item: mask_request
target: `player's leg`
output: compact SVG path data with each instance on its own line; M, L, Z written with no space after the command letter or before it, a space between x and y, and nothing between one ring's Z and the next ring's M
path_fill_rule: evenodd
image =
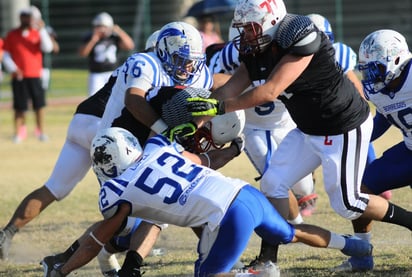
M250 199L251 194L249 193L247 188L251 188L258 191L250 186L246 186L241 189L229 208L226 213L219 226L212 230L207 225L204 229L198 245L198 259L195 264L195 276L208 276L213 274L229 272L240 257L249 242L250 237L253 233L257 222L259 222L263 212L259 210L260 206L255 208L256 213L250 207L249 202L253 202L253 199Z
M100 122L97 117L85 115L75 115L70 123L65 144L63 146L51 175L44 185L27 195L17 208L6 227L0 233L0 258L4 259L7 258L12 239L15 233L36 217L55 200L61 200L69 194L80 180L82 180L90 168L91 164L89 149L91 140L95 133ZM89 145L85 148L80 145Z
M127 252L126 257L122 266L118 273L118 277L139 276L141 273L140 269L143 264L143 260L149 255L154 245L160 234L161 230L167 227L167 224L159 225L144 221L142 221L138 226L131 234L130 240L129 251Z
M283 129L269 130L255 129L253 128L245 127L243 132L245 136L245 152L253 165L259 174L256 180L260 180L261 176L265 173L269 166L270 161L280 142L286 135L292 127L285 126ZM291 191L290 193L289 204L290 212L288 218L289 221L295 224L302 223L303 221L299 211L298 201Z
M288 134L279 145L275 155L272 158L270 163L271 165L263 176L261 183L261 187L262 191L281 215L286 219L289 214L289 191L293 184L309 174L320 164L320 159L312 150L311 146L306 143L306 135L297 129L293 129ZM262 240L261 250L257 260L260 262L274 259L278 252L266 242Z
M14 118L14 130L13 143L19 143L24 140L27 136L26 116L26 112L28 109L28 102L29 96L26 84L25 79L21 80L13 79L12 82L13 104Z
M47 135L44 132L44 121L46 101L45 91L42 87L40 77L35 79L30 79L31 99L32 97L33 108L35 115L35 125L36 123L35 136L41 141L47 141L48 139Z
M366 170L370 164L376 160L376 156L373 144L371 143L370 142L369 146L367 159ZM390 200L392 196L392 194L391 190L387 190L382 192L379 194L386 199L389 200Z

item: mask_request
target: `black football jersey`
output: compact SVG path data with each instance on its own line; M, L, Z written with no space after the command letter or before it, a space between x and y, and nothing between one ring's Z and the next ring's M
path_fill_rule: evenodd
M262 53L251 55L245 55L240 57L247 67L251 80L266 80L275 66L284 55L289 54L301 56L314 55L309 65L303 72L279 97L286 107L300 130L311 135L336 135L346 132L355 128L365 121L370 112L368 104L361 96L351 81L344 75L342 70L335 60L335 52L333 46L324 33L318 30L308 17L299 15L288 14L281 22L271 45Z

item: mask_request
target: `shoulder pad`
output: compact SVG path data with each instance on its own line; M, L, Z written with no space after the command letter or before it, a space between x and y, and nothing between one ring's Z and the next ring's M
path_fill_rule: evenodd
M280 47L286 50L290 53L300 55L308 55L312 54L318 50L321 42L321 37L318 31L315 26L310 19L306 16L301 15L287 14L280 24L276 34L275 40Z

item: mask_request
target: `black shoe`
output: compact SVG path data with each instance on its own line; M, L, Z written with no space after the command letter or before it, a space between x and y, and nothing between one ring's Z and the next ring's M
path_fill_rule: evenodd
M45 257L40 263L43 267L44 273L44 277L50 277L53 270L56 269L60 268L66 261L62 255L60 254L56 254L58 255L49 256Z

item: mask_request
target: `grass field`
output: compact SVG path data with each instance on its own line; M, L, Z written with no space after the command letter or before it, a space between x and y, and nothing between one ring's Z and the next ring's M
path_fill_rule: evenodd
M63 251L92 223L100 219L97 203L98 184L90 171L85 179L80 183L70 196L58 203L53 204L15 236L8 261L0 261L0 276L15 277L23 276L27 277L42 276L42 271L39 262L44 256ZM29 113L28 123L29 137L26 141L18 145L12 144L12 111L7 108L0 108L0 151L2 159L0 169L0 227L5 225L24 196L44 183L50 174L65 138L66 129L76 106L72 103L68 105L51 106L47 108L47 131L51 140L46 143L39 142L33 137L34 124L33 113ZM373 241L376 267L373 273L331 274L327 269L340 263L346 258L338 251L327 249L317 249L298 244L281 246L279 264L284 276L412 276L412 241L411 232L403 228L389 224L375 223L373 233ZM162 233L156 247L166 248L165 256L151 256L146 259L145 276L186 276L191 275L196 257L196 236L188 229L171 226ZM350 222L336 215L330 208L322 186L322 177L318 169L317 174L317 191L320 195L317 212L311 217L305 219L307 223L313 223L340 233L352 233ZM245 156L242 155L221 170L227 175L244 179L257 186L253 179L257 175ZM412 189L404 188L393 192L393 201L410 210L412 209ZM68 96L80 96L85 85L85 76L79 73L82 84L76 78L66 84L75 88L62 93L50 93L51 97ZM401 139L397 131L392 130L376 143L376 149L379 155L385 149ZM250 241L249 246L241 258L247 264L258 252L260 242L254 235ZM97 264L94 260L71 276L100 276ZM124 255L118 255L119 260L123 261ZM60 81L57 87L64 88Z

